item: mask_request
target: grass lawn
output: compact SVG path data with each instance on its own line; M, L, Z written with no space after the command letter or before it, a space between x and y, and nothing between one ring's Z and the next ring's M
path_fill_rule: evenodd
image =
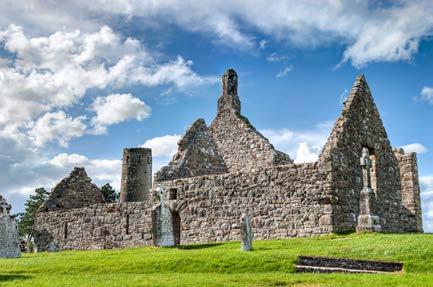
M351 234L349 235L329 235L321 237L266 241L253 241L253 252L241 252L239 241L219 244L184 245L176 248L163 248L147 247L127 249L92 251L66 251L55 253L23 254L19 259L0 259L0 286L162 286L433 286L433 234ZM298 255L312 255L393 261L404 262L404 272L396 274L304 274L294 273L294 264Z

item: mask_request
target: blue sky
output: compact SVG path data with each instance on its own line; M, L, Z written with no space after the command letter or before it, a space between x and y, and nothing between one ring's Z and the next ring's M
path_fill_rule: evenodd
M199 1L186 4L181 1L111 1L83 1L47 3L43 1L31 1L26 5L0 1L0 130L0 172L1 193L14 205L14 211L22 210L25 199L38 186L52 187L76 165L85 166L96 184L110 182L118 189L120 177L120 157L124 147L144 146L153 147L155 170L168 161L176 149L176 142L194 120L202 116L209 125L216 113L216 102L221 92L220 77L227 68L234 68L239 76L239 89L243 114L278 148L299 162L314 161L325 141L357 74L365 74L393 146L407 146L406 150L418 152L425 230L433 231L433 146L433 58L432 21L433 4L429 1L277 1L225 2Z

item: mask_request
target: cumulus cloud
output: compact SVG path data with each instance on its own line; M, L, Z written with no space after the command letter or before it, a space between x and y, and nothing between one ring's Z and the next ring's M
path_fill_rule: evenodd
M421 92L420 99L429 102L431 104L433 104L433 89L432 87L424 86Z
M428 150L425 146L419 143L414 143L406 145L400 147L403 148L405 152L414 152L419 154L426 153Z
M117 159L90 159L82 155L62 153L52 157L46 156L34 145L32 140L27 136L20 134L10 134L4 131L0 131L0 165L1 167L0 180L2 187L1 195L6 197L13 204L13 212L20 212L24 207L24 202L36 187L45 187L48 191L58 182L67 175L76 166L81 166L85 167L89 175L97 185L101 185L108 182L114 186L117 191L120 187L120 178L121 162Z
M59 31L47 36L34 37L27 35L21 26L10 25L5 29L0 31L0 43L5 51L13 56L8 58L0 56L0 96L2 100L0 107L0 128L27 132L39 147L48 142L57 142L65 147L70 139L84 135L87 124L85 115L80 115L74 118L66 114L69 109L80 103L90 89L103 91L124 88L133 85L151 86L166 85L180 89L217 82L215 77L202 77L192 70L193 62L178 56L174 59L161 63L135 38L126 38L116 33L109 26L102 26L98 31L86 33L76 30L71 32ZM100 132L104 132L107 126L132 118L142 120L150 115L150 108L138 99L127 95L116 94L97 98L92 108L97 114L91 121Z
M135 19L177 25L189 31L212 35L217 42L241 49L259 49L263 47L263 40L257 39L256 34L260 34L278 41L284 41L299 47L315 47L337 42L345 46L341 63L350 62L358 68L372 62L410 60L417 51L421 40L432 34L433 20L430 16L433 11L433 3L428 0L412 1L406 0L384 3L380 1L346 1L336 0L314 1L274 1L270 4L264 1L244 1L240 0L226 1L182 1L178 0L168 1L132 1L102 0L88 1L80 0L72 2L34 0L29 10L29 5L5 3L0 4L0 11L3 11L0 24L6 25L14 20L22 24L48 30L54 27L71 27L91 30L98 26L104 19L127 18L129 22ZM46 11L56 11L56 18Z
M290 65L286 67L281 70L276 74L276 78L280 78L286 76L289 72L293 70L293 66L291 65Z
M153 173L157 172L162 167L168 164L173 156L177 151L178 146L177 144L181 137L181 135L167 135L156 137L146 140L142 147L150 148L152 149L153 163Z
M91 119L91 122L94 127L94 132L98 134L106 133L107 126L119 123L130 119L134 119L141 121L150 116L151 110L144 102L130 94L112 94L105 97L97 97L91 106L91 109L96 112L96 116Z
M324 122L319 124L311 130L304 130L276 129L278 130L270 129L262 130L260 131L277 149L289 154L295 163L312 162L316 161L330 133L332 125L330 122Z
M177 144L181 137L180 135L163 135L165 136L156 137L146 140L142 147L151 148L152 150L152 155L156 157L165 156L173 156L177 151Z
M46 142L53 141L58 142L61 146L66 147L72 138L82 136L85 132L87 127L85 123L84 124L85 117L81 116L74 118L66 115L63 111L58 111L60 112L47 113L36 120L38 121L29 123L28 127L30 128L28 132L29 136L33 139L36 146L43 146Z

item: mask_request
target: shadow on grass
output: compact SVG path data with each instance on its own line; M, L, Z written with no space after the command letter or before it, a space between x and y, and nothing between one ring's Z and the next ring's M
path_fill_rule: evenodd
M204 249L209 248L216 247L224 244L220 243L208 243L208 244L186 245L182 245L176 246L177 249L188 250Z
M24 275L10 274L0 274L0 282L14 281L17 280L26 280L31 279L31 276Z

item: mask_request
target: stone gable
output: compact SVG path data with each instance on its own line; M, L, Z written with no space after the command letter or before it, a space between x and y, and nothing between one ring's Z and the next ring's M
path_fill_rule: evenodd
M332 170L334 190L339 199L335 207L335 221L343 231L356 226L356 218L359 211L359 198L363 185L364 177L360 162L362 148L367 147L373 161L372 174L372 188L375 194L373 209L380 217L382 222L385 226L384 231L398 226L400 221L401 201L401 188L398 162L389 141L377 108L365 78L362 74L358 76L344 105L342 113L336 122L329 138L319 157L319 162Z
M237 92L238 80L238 76L234 70L230 69L224 73L222 78L223 90L222 94L218 101L217 115L209 128L209 130L227 166L230 171L241 170L251 170L255 168L261 168L269 166L292 163L292 160L285 154L276 150L266 137L257 131L247 118L241 115L241 103Z
M91 180L88 176L84 168L75 167L68 177L64 179L53 188L48 198L39 209L39 211L51 211L85 207L97 203L104 203L105 199L99 188L94 184L92 184Z
M162 168L155 176L156 181L170 180L178 178L192 177L201 175L225 173L228 171L223 159L219 153L216 145L209 133L205 121L202 119L198 119L189 127L185 135L178 143L178 151L173 158L169 165Z

